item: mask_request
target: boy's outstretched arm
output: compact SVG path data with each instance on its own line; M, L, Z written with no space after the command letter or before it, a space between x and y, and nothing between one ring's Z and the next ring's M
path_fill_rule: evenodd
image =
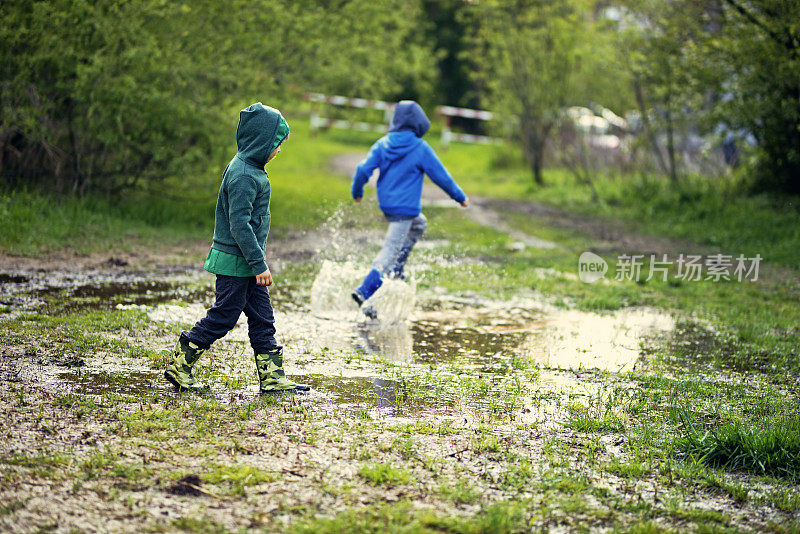
M450 174L441 162L431 147L425 142L422 147L423 155L421 162L424 172L430 177L432 181L448 194L454 200L464 207L468 205L469 201L462 189L458 186Z
M253 207L253 202L257 193L257 185L253 179L245 175L241 175L232 178L228 187L228 198L229 220L231 233L245 259L251 267L256 275L259 285L270 285L271 275L267 281L268 270L263 251L259 245L254 231L250 224Z
M368 181L375 169L380 165L381 157L379 142L375 142L371 148L365 159L360 162L356 169L351 186L351 195L356 202L359 202L363 196L363 190L364 186Z

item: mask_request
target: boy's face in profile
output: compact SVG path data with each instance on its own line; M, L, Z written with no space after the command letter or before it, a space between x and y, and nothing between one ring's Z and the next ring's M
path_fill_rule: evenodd
M267 162L268 163L274 158L281 152L281 148L285 142L289 139L289 135L287 135L283 142L269 155Z

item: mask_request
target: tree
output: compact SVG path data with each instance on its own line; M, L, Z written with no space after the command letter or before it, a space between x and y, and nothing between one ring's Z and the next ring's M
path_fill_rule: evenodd
M675 178L676 166L670 141L675 125L681 122L695 124L705 136L722 129L738 133L740 146L743 138L755 138L757 158L755 168L758 188L800 194L800 22L800 3L795 0L620 0L638 22L627 31L627 48L632 50L628 57L643 118L655 117L655 127L663 127L667 133L668 160L664 160L650 130L649 135L665 170Z
M800 194L800 3L794 0L723 0L725 23L719 40L710 40L705 46L710 63L718 65L717 90L719 97L713 117L729 124L732 128L751 133L756 138L758 149L757 188Z
M10 187L39 187L73 194L101 191L112 197L135 187L158 188L173 176L180 185L200 167L204 172L211 158L217 167L229 156L236 110L257 100L275 104L306 89L372 97L430 95L435 77L434 58L418 30L424 24L419 1L313 0L298 3L291 0L215 0L178 2L130 0L21 0L0 5L0 175Z
M619 71L615 68L601 73L595 66L609 63L609 58L593 47L600 41L589 4L580 0L518 0L507 2L495 1L475 3L470 15L476 28L470 55L476 67L476 77L488 107L516 120L515 131L536 184L542 184L545 148L549 137L561 119L567 106L601 100L607 94L608 80Z

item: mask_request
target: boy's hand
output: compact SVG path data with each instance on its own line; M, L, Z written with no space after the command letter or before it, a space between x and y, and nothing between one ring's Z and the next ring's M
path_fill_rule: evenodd
M461 206L466 208L468 206L469 202L469 198L467 197L466 196L464 201L460 203Z
M362 197L357 197L353 199L355 200L354 201L358 203L359 202L362 200Z
M260 286L268 286L272 285L273 281L270 271L269 272L269 268L260 274L256 275L256 284Z

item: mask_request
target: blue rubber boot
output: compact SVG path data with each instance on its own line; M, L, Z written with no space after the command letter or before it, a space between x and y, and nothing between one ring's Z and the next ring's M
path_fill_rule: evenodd
M367 275L362 283L353 293L353 298L360 304L367 300L379 289L382 284L382 279L380 273L376 269L372 269Z

